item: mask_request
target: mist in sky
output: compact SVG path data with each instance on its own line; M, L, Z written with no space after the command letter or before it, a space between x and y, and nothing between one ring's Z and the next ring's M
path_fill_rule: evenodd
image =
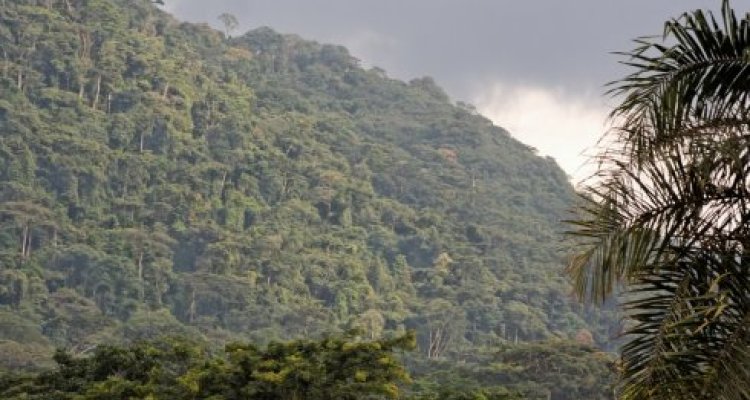
M567 1L511 0L315 0L166 0L166 9L182 19L220 26L216 16L224 12L235 14L240 23L239 33L262 26L268 26L282 33L294 33L308 39L345 45L366 66L377 66L386 70L391 77L407 80L430 75L455 99L474 104L481 113L509 131L518 139L538 149L540 154L553 156L576 183L591 172L591 167L584 166L593 146L604 131L606 116L614 101L604 95L606 83L623 76L627 71L612 53L633 48L632 39L641 36L661 34L665 20L697 8L718 10L721 1L691 0L669 1L640 0L618 1L586 0ZM738 13L750 9L750 0L731 2Z

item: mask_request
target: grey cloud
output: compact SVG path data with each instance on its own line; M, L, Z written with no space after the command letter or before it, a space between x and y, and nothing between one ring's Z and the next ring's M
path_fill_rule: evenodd
M310 39L348 45L354 54L368 65L380 66L396 77L406 79L427 75L433 76L457 99L471 98L473 88L485 81L498 81L560 88L570 91L599 90L603 84L622 75L623 69L611 52L628 49L632 38L649 34L660 34L664 20L694 8L718 8L719 1L692 0L674 1L637 0L621 1L589 0L564 1L558 0L521 0L511 1L489 0L384 0L380 1L326 0L220 0L209 2L202 0L167 0L172 11L180 18L216 24L216 15L226 11L237 15L243 30L266 25L285 33L296 33ZM750 0L734 1L736 9L750 9Z
M597 138L607 129L604 123L611 100L603 96L605 83L622 76L626 71L611 52L631 49L634 37L660 34L665 20L697 8L718 8L721 0L620 0L341 0L215 0L209 3L204 0L166 0L178 17L217 24L216 16L224 11L237 15L244 30L265 26L318 41L346 45L365 65L382 67L392 76L406 80L427 75L433 77L455 99L477 104L479 111L499 125L508 128L517 139L540 149L541 154L552 155L576 181L588 175L587 154L593 154ZM734 7L739 10L750 9L750 0L734 0Z

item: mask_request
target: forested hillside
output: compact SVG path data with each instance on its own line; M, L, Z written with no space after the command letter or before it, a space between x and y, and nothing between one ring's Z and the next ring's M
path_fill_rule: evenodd
M6 367L45 366L57 346L82 354L101 343L126 342L169 334L187 336L217 345L240 339L257 343L338 333L357 328L370 340L415 329L420 359L459 360L486 349L517 342L576 339L601 345L609 339L608 324L588 316L570 297L570 287L561 274L560 224L575 197L564 173L551 158L543 158L464 104L455 105L429 77L406 82L391 79L379 68L364 69L343 47L316 43L261 28L231 39L207 26L179 22L145 0L1 0L0 5L0 322L0 358Z

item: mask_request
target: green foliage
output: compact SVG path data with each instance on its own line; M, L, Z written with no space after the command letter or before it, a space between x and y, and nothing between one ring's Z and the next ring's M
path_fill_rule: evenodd
M500 346L499 350L464 354L458 362L453 361L427 362L415 358L410 366L415 382L411 389L426 398L487 399L513 399L520 398L538 400L612 399L614 381L612 371L614 367L614 356L574 342L549 341L525 344Z
M119 343L166 334L187 335L217 345L239 340L265 345L271 341L325 336L357 328L373 340L415 329L419 354L435 361L503 343L573 337L582 327L591 330L598 345L607 346L613 318L594 321L590 311L570 301L555 234L575 195L565 175L550 158L542 158L466 106L452 105L443 91L428 77L407 83L388 78L381 69L365 69L341 46L319 44L262 28L231 39L206 26L179 22L144 0L29 1L4 0L0 16L0 312L13 314L22 326L39 327L33 336L9 334L5 366L38 364L18 355L18 346L33 346L33 354L50 354L53 346L81 352L103 343Z
M97 347L90 356L78 357L59 351L54 356L57 366L54 370L28 375L7 375L0 377L0 394L5 399L168 399L172 400L187 399L294 399L394 399L399 397L399 385L410 381L407 372L395 357L398 351L411 349L415 344L413 333L393 339L363 342L348 338L330 338L315 342L303 341L270 344L264 349L244 344L227 345L225 357L211 357L200 344L176 340L140 342L129 347L105 346Z
M244 343L229 343L221 356L213 355L203 343L172 338L138 342L128 347L104 345L89 350L87 355L75 356L60 350L53 356L57 366L37 373L0 375L0 395L5 399L215 399L363 399L387 399L404 398L416 400L446 399L451 400L540 400L607 399L609 390L607 367L612 364L609 357L590 348L569 343L554 342L503 348L499 353L477 356L458 364L417 361L412 367L418 375L413 383L403 362L404 352L415 348L416 338L412 331L402 336L365 342L352 335L325 338L317 341L303 340L271 343L263 348Z

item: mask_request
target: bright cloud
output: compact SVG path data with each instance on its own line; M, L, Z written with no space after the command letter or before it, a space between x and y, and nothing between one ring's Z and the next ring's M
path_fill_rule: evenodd
M367 68L374 66L371 60L378 60L381 65L377 66L389 68L389 72L393 73L394 67L399 63L388 54L394 54L396 48L399 44L396 39L387 35L371 30L364 29L349 34L340 41L350 52L354 56L361 59L363 66Z
M180 0L172 0L165 2L162 6L162 8L166 11L170 13L173 13L177 11L179 7Z
M531 86L519 86L513 87L497 83L479 92L474 101L478 111L498 125L510 131L512 135L521 141L538 149L540 154L554 157L562 168L572 177L574 184L589 176L595 169L589 161L595 150L596 143L606 130L607 109L601 100L593 96L584 95L577 97L544 88Z

